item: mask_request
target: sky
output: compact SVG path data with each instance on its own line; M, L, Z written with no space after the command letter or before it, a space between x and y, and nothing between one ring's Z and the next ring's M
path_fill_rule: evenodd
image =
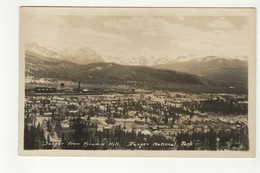
M89 47L105 58L110 57L128 58L141 56L150 57L166 57L170 59L174 59L180 56L208 56L212 55L217 56L235 57L252 56L252 29L249 24L249 20L247 16L231 15L223 15L221 14L212 16L210 15L157 15L157 13L146 15L141 15L141 13L126 15L122 12L115 15L107 15L103 13L92 15L73 13L69 13L63 14L51 13L27 15L24 23L26 27L25 32L25 43L31 43L36 42L43 45L47 45L59 50L68 49L75 49L83 47Z

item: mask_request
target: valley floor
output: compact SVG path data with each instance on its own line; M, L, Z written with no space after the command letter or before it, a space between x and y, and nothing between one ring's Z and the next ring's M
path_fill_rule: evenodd
M249 143L248 138L248 134L247 95L229 94L217 94L207 93L195 94L180 92L144 91L141 93L129 93L125 94L115 93L98 95L76 94L72 93L68 95L64 94L59 95L54 93L51 94L37 93L27 95L25 101L25 110L24 149L69 149L92 150L105 150L109 149L120 150L130 149L147 150L248 150Z

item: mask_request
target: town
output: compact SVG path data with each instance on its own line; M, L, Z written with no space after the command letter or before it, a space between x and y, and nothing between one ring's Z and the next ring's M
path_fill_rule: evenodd
M247 95L239 94L213 93L196 93L174 92L159 90L131 89L126 91L105 91L99 88L95 88L83 89L78 81L78 87L68 91L63 88L65 84L61 84L61 90L51 87L36 87L26 90L24 116L24 149L69 149L102 150L213 150L248 150L249 145L248 140L248 110Z

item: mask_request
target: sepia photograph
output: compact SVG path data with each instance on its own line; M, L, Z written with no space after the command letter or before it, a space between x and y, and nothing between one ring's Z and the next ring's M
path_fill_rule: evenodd
M256 12L254 8L116 8L40 7L21 7L20 11L19 104L19 155L50 156L80 156L147 157L255 157L256 129L255 97L256 77Z

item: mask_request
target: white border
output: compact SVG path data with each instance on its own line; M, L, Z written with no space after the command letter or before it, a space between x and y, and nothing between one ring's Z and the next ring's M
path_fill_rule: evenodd
M115 173L120 172L165 172L169 173L179 172L183 173L194 172L224 172L233 173L253 172L260 172L259 138L257 138L257 149L256 158L250 159L185 159L173 158L169 159L155 158L91 158L78 158L34 157L22 157L18 156L18 121L17 117L18 111L18 66L19 68L18 59L18 32L19 6L27 6L31 5L36 6L98 6L130 6L135 7L139 6L160 7L257 7L257 11L259 10L260 0L177 0L173 2L173 0L111 0L93 0L89 1L83 0L56 0L55 2L52 0L2 0L0 8L0 17L1 21L0 34L0 55L1 59L0 64L0 77L1 81L0 90L0 114L1 118L0 131L0 172L6 173L13 172L61 172L65 173L70 172L85 172L90 173L95 172L111 172ZM257 90L259 87L259 72L257 69ZM257 91L257 115L259 111L258 104L259 95ZM259 119L257 116L257 133L259 130ZM259 25L259 13L257 13L257 25ZM257 29L257 37L259 33L259 27ZM256 41L259 42L259 36ZM257 65L259 62L257 57Z

